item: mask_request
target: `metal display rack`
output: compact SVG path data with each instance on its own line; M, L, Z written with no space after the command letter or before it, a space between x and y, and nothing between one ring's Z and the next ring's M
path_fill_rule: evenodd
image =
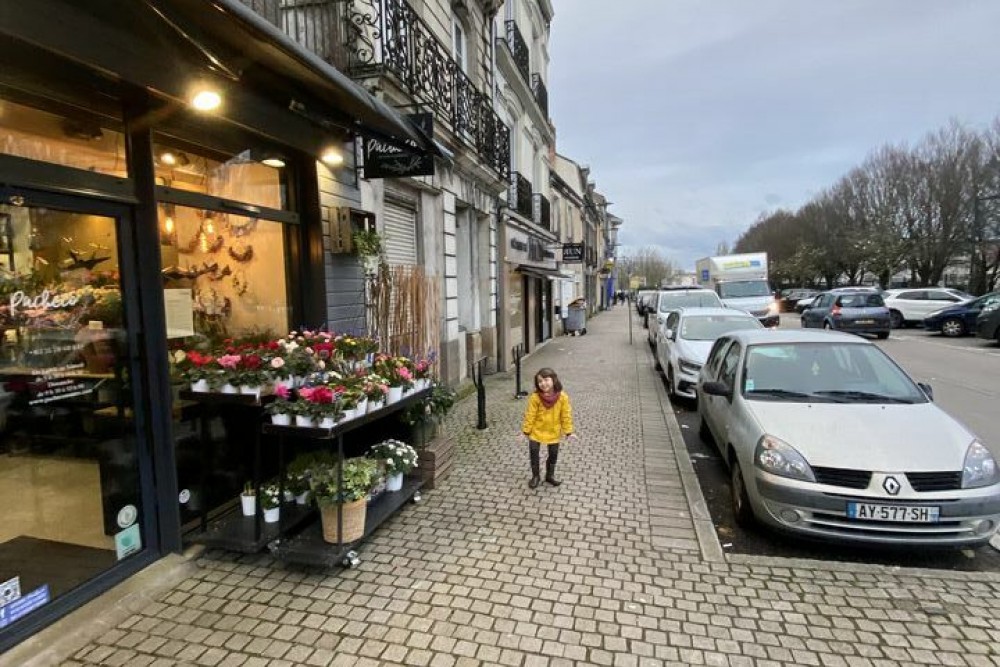
M354 548L407 501L420 501L421 477L406 478L400 491L382 493L368 505L363 537L356 541L332 543L324 541L317 511L314 507L282 502L279 522L264 524L259 509L253 517L242 516L238 511L207 521L207 508L203 508L202 531L193 538L196 543L246 553L256 553L267 547L280 560L303 564L329 566L340 564L351 566L358 564L359 560ZM306 440L336 443L337 450L339 483L342 484L342 464L344 460L344 435L403 410L429 396L430 390L425 388L392 404L330 428L310 428L263 423L256 431L252 483L260 498L261 480L261 436L276 438L278 450L279 498L283 498L286 469L285 453L288 440ZM262 407L274 399L268 396L197 393L182 390L181 398L199 403L203 443L208 441L210 420L222 406ZM207 473L202 471L203 495ZM204 463L208 465L206 453Z

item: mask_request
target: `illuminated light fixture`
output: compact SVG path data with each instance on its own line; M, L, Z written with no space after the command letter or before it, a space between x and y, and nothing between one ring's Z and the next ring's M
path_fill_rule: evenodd
M170 246L176 245L176 226L174 217L175 211L174 205L166 202L163 206L164 214L163 222L160 233L160 239L161 245Z
M261 160L261 163L270 167L276 168L280 169L286 166L284 160L277 156L269 156Z
M165 150L159 157L160 162L165 165L169 166L173 166L177 164L177 157L171 152Z
M209 235L214 235L215 233L214 225L213 220L214 215L210 212L206 212L204 218L204 232Z
M344 164L344 156L340 151L334 148L331 148L324 150L320 158L322 162L330 166L338 166Z
M191 106L196 110L206 112L215 110L220 107L222 100L220 93L215 90L203 88L193 94L190 101Z

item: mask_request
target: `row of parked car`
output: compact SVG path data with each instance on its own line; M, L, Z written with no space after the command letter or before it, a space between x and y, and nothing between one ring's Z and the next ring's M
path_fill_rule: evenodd
M977 335L985 339L1000 341L1000 292L992 292L976 298L959 290L947 288L896 289L886 290L851 287L834 289L829 292L811 294L806 290L791 290L781 300L787 311L792 309L803 315L803 326L809 326L827 319L814 309L829 305L820 301L831 292L870 291L879 294L888 313L890 327L896 329L912 325L922 325L926 330L938 332L947 337L958 337L968 335Z
M987 542L1000 525L1000 473L996 443L986 444L933 403L932 387L916 382L883 351L866 338L833 331L765 329L755 317L745 312L697 303L670 306L649 321L657 366L663 371L670 396L697 401L702 439L715 444L729 469L732 510L740 523L760 522L777 529L807 537L867 544L965 546ZM854 289L821 293L815 311L857 311L855 322L871 319L887 334L891 321L880 292ZM871 309L880 309L878 316L864 314Z

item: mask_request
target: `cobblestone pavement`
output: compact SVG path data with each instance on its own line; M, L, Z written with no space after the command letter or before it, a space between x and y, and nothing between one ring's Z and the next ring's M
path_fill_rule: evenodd
M70 664L147 665L474 665L551 666L575 664L612 665L1000 665L1000 623L994 612L1000 597L1000 577L958 573L727 556L718 547L673 418L663 416L664 396L640 327L629 346L626 309L619 307L592 319L587 336L558 338L527 359L526 379L540 366L556 367L572 399L580 442L563 448L558 466L564 485L529 490L527 451L515 439L525 401L513 400L510 377L488 378L488 430L475 431L475 400L466 400L451 414L450 427L460 440L459 459L445 483L383 525L361 549L362 565L352 570L323 571L283 566L266 556L242 557L214 551L200 556L196 574L75 654Z

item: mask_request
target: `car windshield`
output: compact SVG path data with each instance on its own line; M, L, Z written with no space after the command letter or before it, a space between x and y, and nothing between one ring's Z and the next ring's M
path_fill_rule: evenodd
M757 318L733 315L700 315L682 318L679 334L681 338L694 341L709 341L714 340L724 334L734 331L748 329L756 329L762 327Z
M845 342L761 344L748 347L743 376L743 394L748 400L886 403L923 403L928 399L910 378L876 346Z
M850 294L840 296L837 301L837 305L846 308L854 308L881 307L885 305L881 296L877 294Z
M737 281L720 283L718 286L719 293L722 298L732 298L751 297L770 296L772 291L767 281L761 280L752 280L748 281Z
M721 307L722 304L718 296L713 292L706 290L701 290L697 291L684 291L661 293L658 308L660 312L665 312L687 307Z

